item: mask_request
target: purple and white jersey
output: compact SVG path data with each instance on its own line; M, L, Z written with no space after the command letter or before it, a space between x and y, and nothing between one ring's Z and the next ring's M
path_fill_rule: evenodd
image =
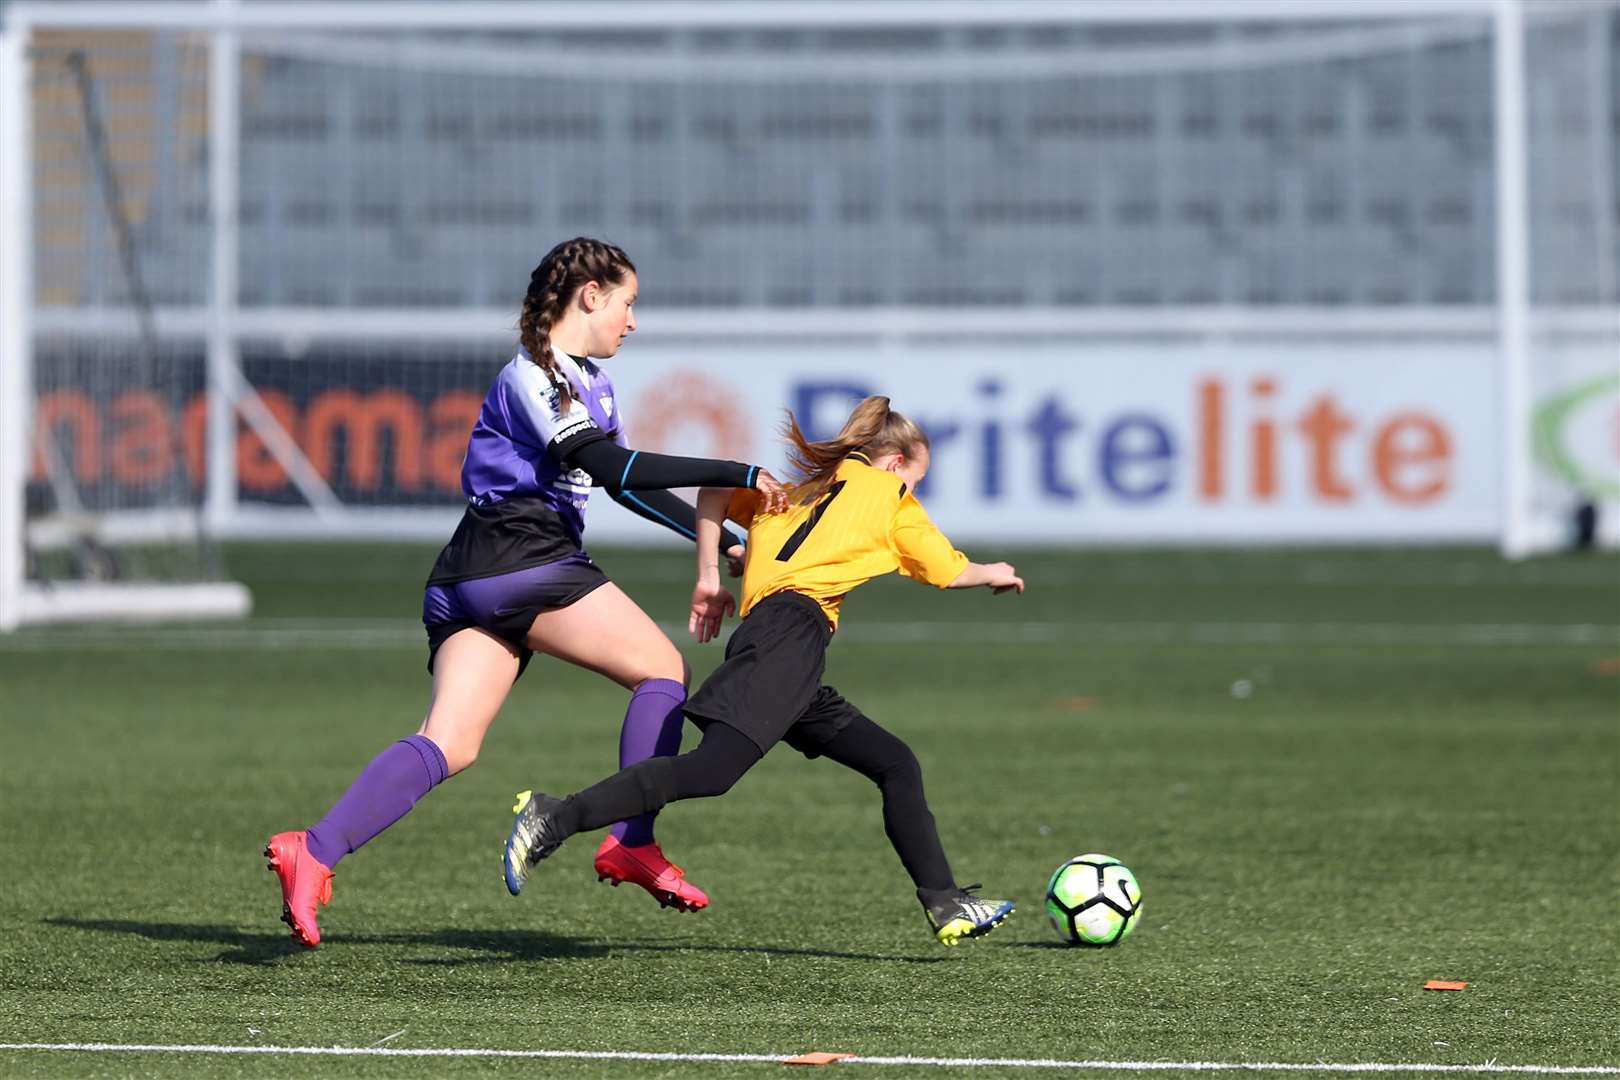
M560 407L560 395L542 369L520 348L517 355L502 369L485 398L471 435L462 470L462 489L471 507L489 507L508 500L537 497L560 516L579 542L591 487L591 475L580 469L567 469L548 451L554 443L585 431L599 430L623 446L622 425L609 375L588 359L580 360L554 350L556 362L571 384L574 398L565 412Z

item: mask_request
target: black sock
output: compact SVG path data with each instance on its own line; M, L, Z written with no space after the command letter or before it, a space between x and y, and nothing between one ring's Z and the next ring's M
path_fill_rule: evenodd
M825 756L861 773L878 785L882 795L882 811L886 834L922 897L923 892L955 894L955 882L939 837L935 821L924 796L920 767L912 751L903 741L864 716L857 717L821 750Z
M658 811L674 797L673 757L654 757L642 761L566 799L559 813L559 821L573 833L602 827L639 815Z
M561 800L561 804L554 813L555 820L565 836L571 836L580 831L580 809L577 796L570 796Z
M948 888L939 889L917 888L916 893L919 900L925 908L931 908L936 905L951 901L959 891L954 885Z
M674 800L723 795L762 755L758 747L743 734L719 722L709 724L699 745L686 755L649 758L566 799L559 821L574 832L596 829L636 815L655 812Z

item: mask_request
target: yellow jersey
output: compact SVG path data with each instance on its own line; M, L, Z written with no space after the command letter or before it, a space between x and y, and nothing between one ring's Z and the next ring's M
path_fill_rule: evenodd
M833 630L837 628L840 601L849 591L872 578L894 572L943 588L960 575L970 562L931 521L920 503L895 474L873 467L863 454L853 454L840 463L830 485L814 498L797 498L784 510L758 515L759 492L738 488L728 505L726 517L749 530L739 616L745 617L764 597L787 591L800 593L818 602Z

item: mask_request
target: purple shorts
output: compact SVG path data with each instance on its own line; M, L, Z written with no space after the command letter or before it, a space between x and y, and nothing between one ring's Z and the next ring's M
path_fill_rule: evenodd
M429 645L428 669L431 673L437 651L452 634L471 627L484 628L519 649L521 674L533 654L525 644L528 632L539 612L567 607L609 580L603 571L582 551L555 561L507 573L446 584L429 584L424 591L423 618Z

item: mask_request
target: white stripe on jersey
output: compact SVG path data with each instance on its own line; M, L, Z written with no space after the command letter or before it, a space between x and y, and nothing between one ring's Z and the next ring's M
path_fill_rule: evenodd
M566 411L562 411L560 394L545 371L528 359L527 353L521 349L502 376L509 372L516 389L515 399L541 446L548 446L570 435L598 427L584 403L577 398L572 398ZM565 375L571 376L582 385L590 385L581 368L567 354L554 352L558 365Z

